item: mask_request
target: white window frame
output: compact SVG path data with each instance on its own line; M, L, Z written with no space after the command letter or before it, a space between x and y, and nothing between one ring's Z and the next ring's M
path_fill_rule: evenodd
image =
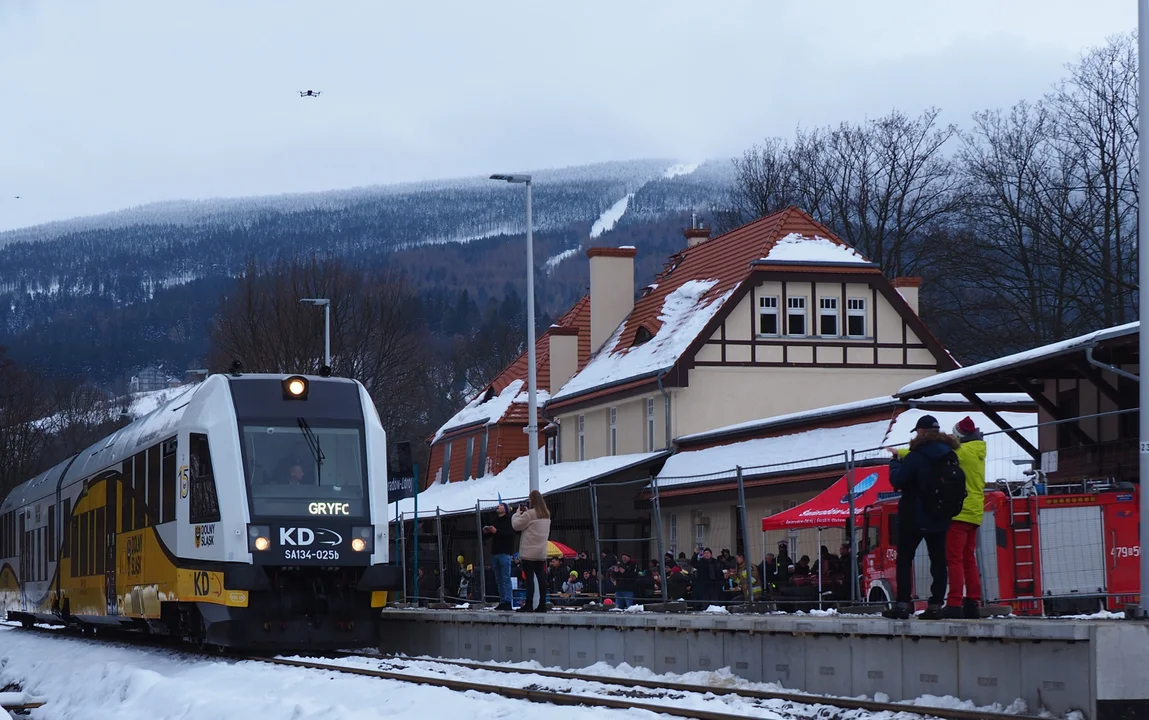
M586 459L585 426L585 415L578 415L578 427L577 431L578 443L578 460L581 461Z
M443 485L450 481L450 466L453 441L448 441L445 446L444 450L444 454L442 474L440 481Z
M647 447L647 452L653 452L655 448L655 402L654 398L647 398L646 403L646 420L648 440Z
M853 338L867 338L868 324L866 302L866 298L854 297L847 298L846 322L843 330L846 337ZM850 318L857 317L861 318L862 326L862 334L855 334L850 332Z
M817 329L818 333L821 337L840 337L841 333L839 307L839 298L835 296L819 297L819 302L818 325ZM823 332L822 320L826 317L832 317L834 322L834 333L829 333ZM828 304L833 307L827 307Z
M761 336L770 337L776 337L780 335L781 331L781 320L779 310L779 297L775 295L759 296L757 335ZM762 331L762 316L774 316L775 332L769 333Z
M617 407L610 407L608 412L609 414L609 454L613 456L617 455Z
M786 304L786 333L788 336L801 337L809 337L809 319L807 311L808 307L806 296L788 296ZM792 316L800 316L802 319L803 333L795 333L791 332L791 325L790 321Z

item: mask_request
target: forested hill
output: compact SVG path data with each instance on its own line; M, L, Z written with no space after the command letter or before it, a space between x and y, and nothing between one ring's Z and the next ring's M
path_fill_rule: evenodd
M316 256L349 259L359 267L401 269L432 315L447 307L482 307L525 292L522 259L522 234L525 228L523 188L478 178L464 179L285 196L159 203L109 214L0 233L0 346L10 346L12 358L52 375L84 376L107 383L134 369L157 362L176 370L201 363L207 352L207 331L220 296L249 263ZM709 218L726 200L732 178L731 162L722 159L690 166L668 159L610 163L534 172L534 211L538 297L546 314L559 314L587 288L587 264L581 251L592 244L635 245L639 250L639 279L650 276L682 242L681 230L693 211ZM453 322L480 322L478 317Z

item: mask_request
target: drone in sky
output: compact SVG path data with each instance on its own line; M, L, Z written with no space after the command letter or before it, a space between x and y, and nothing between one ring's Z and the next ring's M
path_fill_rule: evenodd
M321 91L305 90L307 91L300 91L300 97L318 97L321 93Z

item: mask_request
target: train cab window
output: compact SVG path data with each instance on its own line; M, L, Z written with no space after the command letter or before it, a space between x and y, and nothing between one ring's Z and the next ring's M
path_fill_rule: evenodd
M162 443L162 454L161 471L162 475L161 524L176 520L176 501L177 473L176 452L177 446L176 439L172 438Z
M190 522L194 524L216 522L220 520L220 513L208 438L205 434L192 433L190 436L189 451L190 509Z

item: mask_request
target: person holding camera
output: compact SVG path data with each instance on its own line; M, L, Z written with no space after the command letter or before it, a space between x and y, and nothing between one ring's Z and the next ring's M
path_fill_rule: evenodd
M511 558L514 552L514 530L508 506L501 502L496 507L496 518L494 523L483 528L483 533L491 537L491 564L499 595L499 603L495 610L504 611L512 611Z
M537 489L530 492L527 507L520 505L511 520L513 529L521 533L519 553L526 579L526 600L519 612L546 612L546 569L547 547L551 522L549 510L541 493Z

